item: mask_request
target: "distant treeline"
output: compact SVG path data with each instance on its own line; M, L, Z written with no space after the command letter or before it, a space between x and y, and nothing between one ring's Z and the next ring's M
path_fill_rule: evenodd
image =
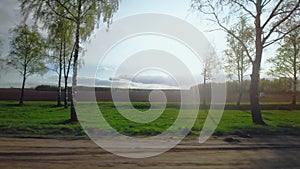
M58 87L57 86L49 85L40 85L35 87L35 90L40 91L57 91L58 89ZM112 89L111 88L107 87L90 87L82 86L78 86L77 89L83 90L87 90L104 91L111 91ZM152 89L129 89L130 91L152 91ZM165 89L163 90L170 91L178 91L180 90L170 89ZM114 90L128 90L128 89L116 88L117 89L113 89ZM68 87L69 92L72 88L73 87ZM64 89L63 87L62 89Z
M269 93L288 93L292 92L292 80L287 78L280 78L278 79L262 79L260 80L260 84L259 86L260 92ZM236 94L238 91L238 86L239 86L238 82L234 81L229 81L226 83L227 89L227 94ZM35 90L40 91L56 91L58 90L57 86L47 85L40 85L36 87L35 86ZM86 87L78 86L77 88L83 89L86 90L105 91L109 91L112 89L108 87ZM243 91L244 93L248 93L250 84L250 80L245 80L243 83ZM131 91L148 91L152 89L150 89L128 89ZM199 84L198 86L200 91L200 93L203 89L203 84ZM171 89L167 91L179 91L177 90ZM70 87L68 87L68 91L69 90L73 89ZM123 89L113 89L116 90L125 90ZM210 91L210 87L206 89Z
M36 87L35 86L35 90L40 91L57 91L58 89L58 87L57 86L49 85L40 85ZM83 88L87 90L95 89L95 91L109 91L112 89L105 87L95 87L97 88L89 87L79 87L79 86L76 88L81 88L81 89ZM68 90L71 91L72 89L72 87L68 87ZM64 89L63 87L62 89Z
M266 79L264 78L260 80L259 87L259 91L265 93L292 93L292 89L293 85L292 83L292 79L285 78L273 79ZM238 93L239 85L237 81L228 81L227 83L226 81L227 93L228 94L236 94ZM248 94L250 86L250 80L245 80L242 84L242 89L244 94ZM203 84L199 84L198 86L200 93L204 91L204 85ZM207 89L209 94L211 89L210 87L209 87L205 89L206 91ZM219 85L218 84L215 84L215 85ZM209 83L208 86L210 86ZM220 85L222 85L223 84L219 84ZM298 91L298 86L297 89Z
M265 93L291 93L293 85L292 84L292 79L285 78L273 79L266 79L264 78L260 80L259 87L259 91ZM234 93L238 92L238 82L232 81L228 82L227 83L227 93ZM245 80L242 85L243 87L243 92L248 93L250 85L250 80Z

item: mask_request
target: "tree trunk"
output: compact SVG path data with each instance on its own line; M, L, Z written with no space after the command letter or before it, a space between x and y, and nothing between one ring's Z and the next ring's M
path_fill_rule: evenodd
M62 42L61 45L60 51L59 62L59 71L58 80L58 84L57 99L57 105L58 107L62 106L61 101L61 90L62 92L61 88L61 84L62 72Z
M242 87L243 83L243 76L242 71L240 75L239 75L238 90L239 94L238 95L237 103L237 107L240 108L241 98L242 100L243 89L243 85Z
M58 80L57 95L57 106L59 106L60 108L61 104L61 69L58 76Z
M237 107L240 108L240 106L242 95L243 94L241 90L239 92L237 103Z
M255 68L256 66L253 65L253 71L254 71L251 76L250 93L250 99L251 107L252 119L253 123L262 125L266 125L265 124L262 118L261 111L259 104L259 93L258 89L259 79L259 75L260 74L256 73Z
M80 26L81 8L81 0L79 0L78 9L78 15L76 25L75 45L74 58L73 65L73 69L72 86L72 91L71 108L71 112L70 117L71 122L75 122L78 121L77 115L75 107L76 107L76 101L75 97L77 88L77 75L78 61L79 49L80 31Z
M61 101L61 90L62 92L61 87L61 72L58 74L60 74L59 77L58 84L57 99L57 105L58 107L62 106Z
M261 111L259 104L259 92L258 88L259 84L259 67L260 67L257 62L254 62L253 64L253 68L251 77L250 90L250 99L251 107L252 119L253 123L261 125L266 125L263 120L262 118Z
M65 78L64 87L64 108L68 108L68 84L67 86L68 80L68 76L65 76L64 80Z
M73 67L72 85L71 104L71 115L70 113L71 122L75 122L78 121L75 106L76 108L76 97L75 99L77 84L77 72L78 62L79 46L79 33L76 33L76 44L74 56ZM78 32L79 32L79 30L75 31Z
M242 96L242 92L243 92L242 88L243 82L243 70L244 72L243 66L244 62L243 61L243 54L244 54L242 50L239 52L242 54L237 54L240 56L237 63L238 65L237 64L238 68L237 66L238 74L238 89L239 93L237 101L237 107L240 108L240 104Z
M255 59L252 63L252 72L250 86L250 92L249 90L250 96L251 109L252 117L253 124L266 125L263 120L262 118L261 111L259 104L259 92L258 87L259 89L260 71L260 67L263 49L262 34L263 34L261 24L261 12L262 7L261 4L261 0L257 3L256 9L257 13L255 21L255 27L256 35L255 40L256 54Z
M237 103L237 107L240 108L240 104L242 96L242 85L240 79L238 85L239 85L238 88L238 93L239 91L238 96ZM240 78L240 77L239 76L239 78Z
M204 77L203 90L203 96L204 94L203 101L203 108L206 109L206 101L207 97L207 93L206 89L207 91L206 82L206 72L204 72Z
M23 77L23 79L21 93L19 102L19 106L23 106L24 104L24 92L26 79L26 75L24 72Z
M296 104L296 100L297 86L297 75L298 69L297 60L296 43L293 43L294 54L293 59L293 87L292 102L292 106L293 108Z
M68 88L68 80L70 67L72 59L71 58L72 58L73 48L71 54L69 61L68 59L68 63L66 63L66 44L65 35L64 35L63 52L63 63L64 79L64 107L65 109L68 108L68 95L69 97Z
M296 105L296 101L297 87L297 77L294 77L293 82L293 89L292 102L292 106L295 106Z

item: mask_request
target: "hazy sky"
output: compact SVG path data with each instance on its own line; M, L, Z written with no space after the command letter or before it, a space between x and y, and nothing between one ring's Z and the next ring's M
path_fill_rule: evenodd
M84 57L89 58L89 56L82 57L85 63L80 71L79 76L83 79L93 78L96 74L96 85L106 86L110 84L110 80L117 78L119 86L130 84L137 87L154 88L173 88L175 83L169 75L161 71L155 71L151 70L142 72L136 75L135 79L129 79L127 74L118 74L119 78L114 75L117 68L126 58L124 53L133 54L140 48L145 50L151 48L155 49L166 50L170 53L177 53L179 57L189 68L194 76L195 74L196 83L202 83L201 67L198 60L193 59L193 55L181 45L169 38L165 38L160 36L146 35L144 36L131 38L113 49L110 54L119 56L104 59L100 64L100 58L97 60L84 59ZM209 25L204 20L205 17L198 13L193 13L190 8L190 0L127 0L121 2L119 9L114 18L114 22L116 22L120 19L129 16L137 14L152 13L166 14L177 17L191 24L200 30L212 44L215 48L215 49L220 58L223 50L226 48L225 32L220 31L209 32L207 31L216 27ZM2 0L0 3L0 36L2 40L4 40L3 52L4 56L8 51L8 36L9 38L8 30L18 23L19 23L20 19L17 0ZM21 81L13 70L5 71L1 70L0 77L0 87L20 87ZM41 78L36 76L29 78L27 85L29 88L41 84L56 84L56 74L53 72L49 72ZM87 55L97 56L98 54L96 50L89 50ZM91 39L90 43L94 43L95 39L99 38L96 33ZM131 50L136 51L131 53L127 51ZM168 44L161 47L161 44ZM84 44L89 48L89 44ZM173 29L176 29L175 24ZM195 85L193 84L185 84L188 85ZM180 76L184 78L184 75Z

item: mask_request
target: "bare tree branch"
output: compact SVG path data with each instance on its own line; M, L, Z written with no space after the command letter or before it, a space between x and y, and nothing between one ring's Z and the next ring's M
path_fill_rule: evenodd
M262 27L263 30L266 26L272 19L276 14L276 12L279 7L283 1L280 0L272 11L268 18L265 22Z
M204 32L211 32L218 31L222 30L223 32L223 29L217 28L216 29L204 30Z
M273 40L271 40L271 41L266 43L263 47L264 48L269 46L280 40L286 36L293 31L299 28L300 28L300 25L298 25L294 27L288 31L284 33L281 34L283 35Z
M269 4L272 0L266 0L262 2L262 8L263 8Z
M236 35L222 24L219 19L219 18L216 13L213 13L214 18L215 16L216 22L225 32L226 32L235 38L241 43L243 47L246 52L248 59L249 57L250 62L254 63L253 62L253 60L246 46L242 40ZM211 7L213 10L214 12L214 8L212 5Z
M254 18L255 18L255 15L246 7L244 6L246 5L241 4L239 0L232 0L232 2L236 4L249 14Z
M290 18L290 17L293 13L299 6L300 2L300 0L298 0L297 4L295 6L287 16L286 16L274 25L272 27L269 31L269 32L266 37L263 38L262 43L263 44L265 44L266 40L270 37L278 26L279 26L289 18Z
M250 2L251 2L255 7L257 3L256 0L247 0Z

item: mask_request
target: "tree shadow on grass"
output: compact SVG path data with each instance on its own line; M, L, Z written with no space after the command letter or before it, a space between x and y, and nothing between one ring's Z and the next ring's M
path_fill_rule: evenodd
M10 107L24 107L19 105L19 104L6 104L3 106Z
M35 107L46 108L63 108L61 109L65 108L62 106L58 106L54 104L48 103L50 104L44 103L42 104L38 104L34 105Z
M63 124L63 125L70 124L76 124L80 122L75 122L70 119L65 119L67 120L61 120L51 123L54 124L58 125Z
M264 126L243 128L238 129L234 132L231 134L237 135L242 137L252 135L287 135L300 136L300 128L298 127L291 126L287 125L277 125L275 128L271 126Z

